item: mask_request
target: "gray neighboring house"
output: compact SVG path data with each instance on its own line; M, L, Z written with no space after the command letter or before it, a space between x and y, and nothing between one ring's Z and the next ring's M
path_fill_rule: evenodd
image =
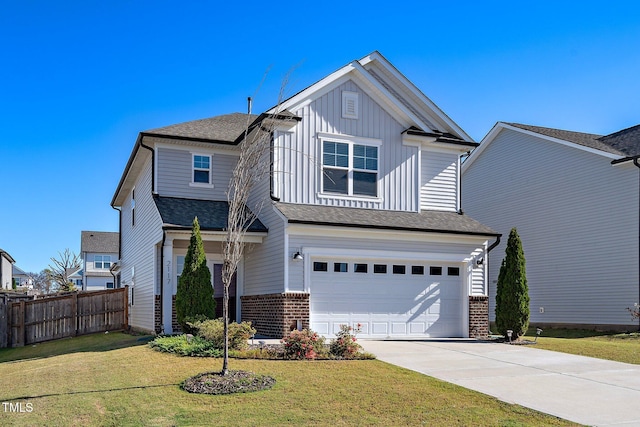
M15 261L7 251L0 249L0 289L12 289L13 279L13 265Z
M33 289L33 285L31 277L25 272L17 266L13 265L12 268L12 273L13 279L18 287L25 287L29 289Z
M498 122L461 166L465 212L504 234L516 226L522 239L526 259L532 323L536 325L563 325L609 329L637 329L625 307L631 307L640 300L639 225L640 125L607 135L598 135L513 123ZM495 249L489 264L490 317L494 320L495 300L495 286L506 241Z
M253 209L261 200L266 203L244 240L251 245L240 265L232 294L234 319L251 321L261 334L279 338L294 328L310 328L329 338L344 324L362 326L361 338L406 338L482 336L488 333L488 311L485 261L499 234L460 212L460 156L478 144L377 51L345 66L284 101L280 111L270 110L258 116L235 113L140 132L111 203L120 213L121 255L117 273L130 290L130 325L137 329L166 334L180 331L175 318L175 295L189 241L192 218L198 217L215 295L220 295L221 248L228 216L226 193L248 121L257 130L264 120L276 120L272 141L271 174L256 187L248 208Z
M112 270L118 259L119 253L119 232L86 231L81 231L81 251L82 265L81 269L74 271L70 279L73 279L78 289L87 290L97 290L112 289L120 287L116 275ZM80 283L78 283L78 277L82 278Z

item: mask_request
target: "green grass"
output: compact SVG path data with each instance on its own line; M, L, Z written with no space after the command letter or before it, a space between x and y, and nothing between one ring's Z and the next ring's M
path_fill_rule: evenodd
M623 334L612 332L601 332L589 330L555 329L545 329L537 341L536 348L592 357L628 363L635 364L640 364L640 333ZM524 337L529 340L533 340L535 336L535 328L531 328Z
M515 426L576 425L522 407L501 402L491 397L378 361L298 361L230 360L230 368L272 376L277 381L273 389L254 393L219 396L190 394L180 389L179 384L187 378L203 372L221 370L221 359L180 357L151 350L140 337L115 333L69 339L22 348L0 350L0 376L3 380L0 390L0 402L31 403L33 410L28 413L11 413L0 410L0 425L95 426L122 426L222 425L229 426L296 425L434 425Z

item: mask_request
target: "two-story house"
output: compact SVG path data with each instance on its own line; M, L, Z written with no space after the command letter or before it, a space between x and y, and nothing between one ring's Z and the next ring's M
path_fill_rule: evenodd
M117 280L117 276L111 271L114 264L118 260L119 250L119 232L81 231L81 250L82 268L74 273L70 277L78 289L85 290L97 290L112 289L118 287Z
M13 281L13 266L15 261L11 255L7 252L1 249L0 250L0 290L5 290L12 289Z
M168 333L176 332L174 300L194 217L198 217L216 296L220 294L221 246L227 221L226 193L246 126L285 111L294 120L284 121L272 132L271 174L254 190L253 199L266 202L244 240L251 245L239 267L232 295L236 319L252 321L261 334L278 338L293 328L310 328L325 336L333 336L342 324L361 325L361 337L464 337L488 334L487 272L485 268L488 254L500 235L462 213L460 199L460 156L477 145L468 135L377 51L360 60L356 60L284 101L280 108L256 117L238 113L173 125L140 133L111 203L120 213L121 253L119 271L122 283L130 286L130 325L140 329Z

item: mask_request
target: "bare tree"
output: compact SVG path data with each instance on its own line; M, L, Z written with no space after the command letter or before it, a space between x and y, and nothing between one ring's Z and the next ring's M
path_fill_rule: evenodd
M50 278L51 275L49 269L45 269L38 273L26 273L32 281L33 288L46 294L50 293L52 288L52 284Z
M257 198L249 209L247 205L253 190L262 180L269 178L270 164L271 139L276 126L284 121L293 120L289 116L281 114L280 107L290 72L283 79L277 105L269 113L263 114L251 122L251 98L248 98L248 110L247 123L243 140L240 146L240 155L232 176L227 193L227 197L229 205L229 213L225 239L222 250L223 254L222 280L224 288L223 303L224 335L223 367L222 374L228 375L228 357L229 287L245 249L244 237L247 231L257 218L264 204L266 196Z
M54 257L50 258L52 262L48 267L48 274L50 280L57 284L58 289L62 291L70 291L76 289L69 279L69 276L80 268L80 256L72 252L67 248L63 253L58 252L59 258Z

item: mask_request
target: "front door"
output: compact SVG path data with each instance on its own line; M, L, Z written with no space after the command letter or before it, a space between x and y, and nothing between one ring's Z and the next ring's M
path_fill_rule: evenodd
M224 287L222 279L222 263L211 261L209 261L209 267L212 274L212 279L214 290L214 298L216 302L216 317L220 319L223 315L223 307ZM229 321L236 321L236 274L233 275L229 290Z

